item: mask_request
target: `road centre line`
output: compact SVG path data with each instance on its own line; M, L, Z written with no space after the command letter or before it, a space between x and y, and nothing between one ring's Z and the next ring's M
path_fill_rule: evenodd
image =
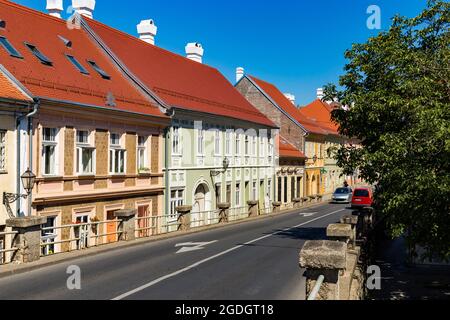
M307 225L311 223L346 210L347 209L341 209L314 219L304 223L278 231L274 233L267 235L261 237L250 241L242 245L239 245L219 253L210 257L197 262L185 268L179 270L170 274L163 276L137 288L127 292L111 300L117 301L122 300L142 291L151 287L163 281L174 277L197 267L210 261L246 246L260 241L287 231L301 227Z

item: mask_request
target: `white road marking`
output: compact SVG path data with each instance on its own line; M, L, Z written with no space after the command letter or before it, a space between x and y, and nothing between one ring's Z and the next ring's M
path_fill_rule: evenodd
M310 217L315 215L319 212L310 212L308 213L300 213L300 216L306 217Z
M192 242L179 244L175 245L176 248L181 247L183 247L178 251L176 253L176 254L183 253L205 249L204 247L211 244L218 242L216 239L215 241L207 242L196 243Z
M116 301L122 300L135 294L151 287L163 281L174 277L178 275L191 270L197 267L210 261L251 244L252 244L287 231L301 227L307 225L311 223L346 210L347 209L341 209L317 218L311 220L307 222L267 235L250 241L242 245L239 245L205 259L197 262L185 268L179 270L170 274L163 276L155 280L137 288L127 292L117 297L112 299Z

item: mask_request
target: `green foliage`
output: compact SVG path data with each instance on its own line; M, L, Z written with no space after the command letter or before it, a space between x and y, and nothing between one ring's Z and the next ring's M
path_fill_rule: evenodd
M342 109L333 111L333 118L340 126L340 133L359 140L362 147L352 146L342 146L337 152L338 163L348 174L359 168L361 177L372 183L379 183L376 195L376 205L386 220L394 236L406 234L411 245L419 244L427 248L427 258L433 253L444 259L450 259L450 81L450 3L436 0L428 2L427 8L417 17L410 19L396 16L389 30L361 44L356 44L344 54L349 61L345 68L345 74L340 79L340 85L344 88L342 92L333 94L339 97L341 103L351 107L346 111ZM331 93L336 87L328 86Z

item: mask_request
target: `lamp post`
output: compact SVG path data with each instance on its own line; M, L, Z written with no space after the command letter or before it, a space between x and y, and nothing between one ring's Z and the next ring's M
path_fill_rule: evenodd
M226 156L222 162L223 170L211 170L210 172L212 177L216 177L221 174L226 172L228 170L230 163L229 159Z
M20 198L26 199L29 197L34 187L36 180L36 175L28 169L27 170L21 177L21 179L23 187L27 194L19 194L3 192L3 204L6 208L8 213L11 218L15 218L14 217L13 213L10 207L10 204L17 202Z

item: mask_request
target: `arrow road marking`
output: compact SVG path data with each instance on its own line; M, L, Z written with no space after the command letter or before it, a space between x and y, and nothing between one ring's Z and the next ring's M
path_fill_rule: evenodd
M300 213L300 216L306 217L310 217L313 216L319 212L311 212L309 213Z
M261 237L253 240L241 245L236 246L212 256L179 270L161 277L139 287L135 289L129 291L119 296L112 299L116 301L123 300L135 294L143 291L155 285L164 281L172 278L196 268L201 265L205 264L210 261L218 258L233 252L246 246L260 241L274 236L293 229L299 228L312 223L323 219L341 212L345 211L347 209L341 209L324 215L298 225L267 235Z
M181 253L183 253L205 249L204 247L206 246L217 242L217 239L216 241L206 242L196 243L192 242L179 244L175 245L176 248L181 247L183 247L178 251L176 253L176 254Z

